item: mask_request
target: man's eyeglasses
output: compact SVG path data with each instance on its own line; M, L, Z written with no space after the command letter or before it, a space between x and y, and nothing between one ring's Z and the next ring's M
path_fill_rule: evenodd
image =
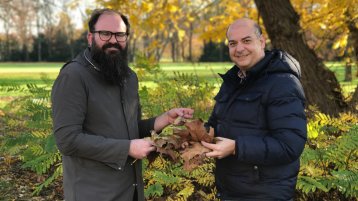
M117 42L125 42L127 40L127 36L128 36L126 32L116 32L114 33L110 31L94 31L91 33L97 33L99 34L99 38L103 41L109 41L112 37L112 35L114 35Z

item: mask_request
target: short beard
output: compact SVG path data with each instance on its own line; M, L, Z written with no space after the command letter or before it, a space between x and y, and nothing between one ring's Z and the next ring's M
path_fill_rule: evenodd
M94 61L99 65L98 67L103 75L105 80L109 82L109 83L113 85L117 85L123 87L130 73L130 70L128 66L128 62L127 55L128 50L127 46L123 49L118 43L112 44L108 43L99 48L94 40L92 40L91 51L91 55ZM118 51L111 51L106 54L105 50L111 47L118 48Z

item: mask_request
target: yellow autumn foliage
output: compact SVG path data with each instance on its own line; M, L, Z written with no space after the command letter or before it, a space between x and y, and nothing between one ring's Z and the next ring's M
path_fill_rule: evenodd
M337 51L339 56L343 56L344 53L351 44L349 42L349 36L350 32L348 28L348 24L354 23L357 28L358 24L358 0L313 0L315 1L307 0L292 0L291 2L300 16L300 23L302 27L305 31L313 34L322 41L320 44L323 43L332 43L332 48Z

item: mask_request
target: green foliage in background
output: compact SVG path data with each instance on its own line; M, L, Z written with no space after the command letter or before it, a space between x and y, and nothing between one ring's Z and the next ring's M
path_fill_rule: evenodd
M159 66L154 59L147 59L139 54L137 57L137 64L134 66L140 80L148 80L150 76L154 82L154 86L149 88L145 86L140 87L139 93L141 98L142 112L145 117L150 117L158 115L165 111L175 107L189 107L195 109L195 118L207 119L210 114L213 104L212 99L215 93L215 88L214 84L201 79L198 75L175 72L173 78L168 78L167 74L159 68ZM160 197L169 200L215 200L215 194L213 170L214 166L213 160L208 159L207 163L202 165L190 172L183 170L183 161L174 164L164 156L158 155L151 164L146 159L143 164L145 185L145 195L148 200L154 200ZM170 133L170 127L162 132L161 136Z
M316 111L309 117L308 132L309 139L301 158L301 168L297 184L297 191L296 200L323 200L322 197L330 197L334 200L344 200L353 199L358 196L357 156L358 138L358 115L346 112L337 118L333 118ZM2 109L5 113L2 117L5 124L4 136L0 136L0 153L7 158L18 157L23 161L23 168L28 168L40 175L45 175L48 179L38 185L33 194L37 194L44 188L60 177L62 173L61 158L56 146L52 132L50 93L52 80L42 76L42 83L38 85L33 84L23 85L0 85L0 93L14 92L21 95L9 103ZM214 103L213 98L217 91L216 85L220 83L209 82L194 73L185 73L175 72L173 76L168 76L155 61L139 55L134 66L140 81L151 80L153 84L150 88L142 84L139 89L143 114L143 118L155 116L173 107L192 107L195 111L195 118L201 118L206 121L211 112ZM159 155L151 160L151 164L147 159L143 161L145 189L145 195L148 200L159 200L163 197L167 200L215 200L215 192L213 171L215 167L212 159L189 173L182 169L182 161L173 164L164 156ZM164 130L162 134L170 133Z
M50 175L44 182L38 185L33 194L38 194L42 189L50 184L62 174L61 156L56 146L54 137L52 134L52 124L50 100L50 89L52 81L45 77L41 78L45 86L40 87L33 84L29 84L25 86L12 86L0 87L0 91L16 91L26 94L23 96L16 99L10 103L4 108L8 115L5 116L6 127L5 131L6 135L2 138L0 151L8 157L17 156L23 161L22 168L28 168L35 172L39 175L46 174Z
M297 188L302 192L301 196L301 200L316 200L324 194L332 194L331 200L338 200L338 196L349 198L358 197L358 115L350 113L345 113L336 118L331 117L316 111L310 120L308 126L308 142L301 157L301 168L297 183ZM339 192L338 194L334 192Z
M213 104L213 98L217 89L214 82L210 82L201 77L196 74L190 73L192 74L187 73L175 72L173 77L169 77L166 72L162 71L157 62L153 59L138 55L137 58L137 62L134 66L134 68L137 73L140 84L142 80L152 80L154 84L150 87L141 85L139 91L141 100L142 110L144 117L150 117L158 115L165 111L175 107L189 107L195 109L195 118L207 119L211 112Z

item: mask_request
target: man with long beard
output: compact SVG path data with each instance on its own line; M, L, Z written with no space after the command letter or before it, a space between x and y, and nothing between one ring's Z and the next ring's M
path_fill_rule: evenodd
M138 93L138 80L136 74L128 67L127 54L127 39L130 32L130 26L127 18L122 14L116 11L108 9L101 9L93 12L89 21L89 32L87 36L89 47L62 68L59 75L54 84L52 92L52 101L54 134L58 148L63 156L64 193L66 201L121 201L144 200L144 187L142 177L140 160L156 149L151 142L140 138L150 135L150 130L159 131L173 122L177 117L192 118L193 110L186 108L174 108L156 117L142 121Z

